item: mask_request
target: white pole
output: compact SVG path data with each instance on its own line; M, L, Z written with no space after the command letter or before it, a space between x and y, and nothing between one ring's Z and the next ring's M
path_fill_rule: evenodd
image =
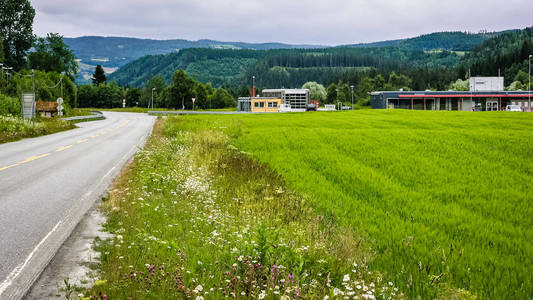
M350 86L351 90L351 92L352 96L351 94L352 98L351 96L352 100L351 98L352 102L352 111L354 108L354 97L353 95L354 85L352 85Z
M527 107L530 113L531 111L531 57L533 56L531 53L529 56L529 81L527 89L528 92L528 96Z
M152 92L151 103L152 109L154 109L153 98L153 94L156 88L152 88Z

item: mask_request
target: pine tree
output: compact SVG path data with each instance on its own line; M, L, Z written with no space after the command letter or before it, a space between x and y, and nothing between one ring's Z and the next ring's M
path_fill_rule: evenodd
M2 37L0 35L0 63L3 63L4 61L3 43Z
M97 85L101 83L105 83L107 79L105 74L104 70L101 65L97 65L95 69L95 71L92 78L92 81L94 85Z

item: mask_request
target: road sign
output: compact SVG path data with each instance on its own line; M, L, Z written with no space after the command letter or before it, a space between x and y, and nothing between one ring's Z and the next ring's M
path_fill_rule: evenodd
M194 104L196 99L194 98L192 98L193 108L194 111Z
M63 105L63 100L62 98L58 98L57 101L58 105L57 107L58 115L60 118L63 114L63 108L62 103Z
M22 96L22 113L23 119L33 119L35 116L35 94L31 93L23 93Z

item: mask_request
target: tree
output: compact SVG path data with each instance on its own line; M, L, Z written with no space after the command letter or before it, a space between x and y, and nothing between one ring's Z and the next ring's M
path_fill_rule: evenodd
M26 58L26 52L31 48L34 37L32 27L35 14L35 11L28 0L0 0L0 35L3 39L3 48L5 63L16 70L19 70L26 65L25 56Z
M521 70L520 69L515 77L514 76L514 81L517 81L525 85L527 85L529 80L529 74Z
M192 107L192 98L196 96L194 90L195 84L194 80L187 76L186 72L181 69L175 72L173 76L172 84L170 88L170 107L174 108L191 109Z
M523 84L519 81L515 81L510 84L510 86L506 89L510 91L527 90L527 85Z
M29 53L28 60L29 68L33 69L40 70L48 72L54 72L61 73L63 68L62 68L60 59L47 52L41 51L36 52Z
M154 93L154 107L169 107L167 102L163 96L162 92L165 88L165 81L161 75L156 75L151 78L146 83L142 91L139 105L143 107L147 107L151 102L152 93L152 89L155 88Z
M235 98L225 89L221 88L215 90L213 94L211 95L209 100L211 101L212 108L217 109L229 107L234 107L236 104Z
M196 97L195 102L195 107L201 109L209 109L211 108L208 101L208 92L206 86L201 83L197 82L195 88L195 93Z
M302 89L309 89L310 93L310 98L313 100L318 100L322 102L326 100L326 90L324 86L316 82L312 81L308 82L306 82L302 87Z
M103 83L105 83L107 79L103 68L101 65L97 65L94 73L92 79L93 84L96 85Z
M131 107L132 106L137 106L140 101L141 95L141 90L138 88L128 88L126 91L125 100L126 98L126 105Z
M337 85L333 83L332 83L328 86L327 90L326 103L331 104L336 102L337 100Z
M457 79L457 81L451 83L449 87L450 90L457 91L468 91L469 89L469 81L465 79L466 80Z
M399 75L394 72L393 72L389 75L389 79L388 83L390 87L395 90L402 88L405 90L408 90L410 85L411 85L412 81L408 76L401 74Z
M3 63L4 61L4 57L3 44L3 40L1 36L0 37L0 63Z
M68 46L64 43L62 35L49 33L46 38L38 38L34 45L35 52L30 53L28 57L28 62L31 68L47 71L55 71L59 73L63 72L73 80L78 71L78 65L75 56Z

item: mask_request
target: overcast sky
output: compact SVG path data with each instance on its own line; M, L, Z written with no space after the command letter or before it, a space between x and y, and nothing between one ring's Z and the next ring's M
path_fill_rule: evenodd
M225 41L305 43L328 45L376 41L409 37L439 31L466 31L477 32L482 29L493 31L533 26L533 0L320 0L121 0L31 0L36 12L34 32L40 36L50 32L57 32L68 37L74 37L87 35L120 36L160 39L212 39Z

